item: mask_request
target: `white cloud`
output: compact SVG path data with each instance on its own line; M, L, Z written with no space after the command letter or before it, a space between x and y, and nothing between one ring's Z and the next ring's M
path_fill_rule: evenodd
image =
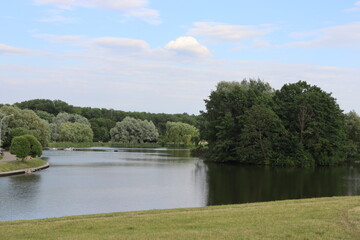
M166 49L177 52L177 53L182 54L193 56L208 56L211 54L208 48L207 48L199 43L195 38L188 36L186 37L180 37L178 38L174 41L170 41L165 47Z
M146 8L148 4L148 0L35 0L35 3L40 4L54 5L58 8L63 9L72 9L77 7L94 8L99 8L109 10L117 11L126 16L131 16L139 18L152 24L159 24L160 22L159 14L157 10ZM54 21L61 20L62 16L60 15L56 15L52 18L48 19Z
M122 53L137 52L141 52L146 51L149 49L149 45L146 41L134 39L125 38L105 37L101 37L103 38L98 38L91 40L90 40L92 44L108 50Z
M297 47L322 48L335 47L356 48L360 48L360 22L350 23L350 24L335 26L330 27L316 30L309 33L293 33L293 36L300 37L314 37L314 39L305 41L300 41L288 44L285 46L292 47Z
M72 23L76 21L77 20L76 18L72 18L63 16L63 12L65 12L61 9L49 9L51 10L47 10L46 13L48 16L44 18L38 20L41 22L57 22L68 23Z
M81 36L67 35L63 35L45 34L35 34L32 36L44 39L48 41L48 42L55 43L74 43L79 41L83 39L85 39Z
M22 48L19 48L3 44L0 43L0 56L24 56L35 55L36 53L36 51Z
M188 32L189 35L206 37L216 41L240 41L246 39L260 36L265 35L275 30L272 25L260 25L256 26L252 25L229 25L221 23L213 22L196 22L193 24L195 27L190 29Z
M359 1L355 3L353 7L345 10L346 11L351 12L356 11L360 11L360 1Z

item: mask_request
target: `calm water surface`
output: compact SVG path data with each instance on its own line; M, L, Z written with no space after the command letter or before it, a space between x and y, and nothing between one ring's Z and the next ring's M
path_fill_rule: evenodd
M44 156L51 165L49 169L34 174L0 178L0 221L56 217L72 215L169 208L195 207L213 205L301 198L329 196L354 195L360 195L360 164L314 169L275 168L265 167L229 165L206 163L197 158L191 157L189 150L153 149L131 149L95 148L102 151L44 151Z

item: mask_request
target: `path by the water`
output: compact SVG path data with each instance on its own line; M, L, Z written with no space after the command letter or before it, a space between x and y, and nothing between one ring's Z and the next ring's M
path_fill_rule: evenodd
M12 153L6 152L2 152L4 153L3 157L0 161L1 162L5 162L14 161L16 160L16 156L11 154Z

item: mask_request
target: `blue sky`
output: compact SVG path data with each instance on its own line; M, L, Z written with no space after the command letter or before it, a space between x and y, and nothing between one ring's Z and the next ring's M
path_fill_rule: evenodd
M118 0L16 0L4 2L0 10L0 103L13 103L36 98L61 99L73 105L110 108L128 111L179 113L185 112L195 114L204 109L204 101L219 81L240 81L245 78L259 78L270 83L275 89L279 89L283 84L303 80L320 87L334 96L345 111L355 110L360 114L360 1L307 1L240 1L210 1Z

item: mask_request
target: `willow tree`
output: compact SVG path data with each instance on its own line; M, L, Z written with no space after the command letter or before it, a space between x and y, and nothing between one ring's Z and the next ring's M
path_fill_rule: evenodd
M3 106L0 110L3 114L12 115L8 121L8 125L6 135L6 140L4 145L10 145L12 139L11 130L21 128L28 130L31 135L34 135L38 139L42 146L46 146L48 144L50 137L50 131L49 124L47 121L40 118L36 115L34 111L26 109L22 110L17 107L7 106Z
M166 131L165 138L167 143L172 144L178 145L181 144L188 145L197 141L199 136L199 130L195 127L189 124L184 123L180 122L167 122L166 125Z
M115 127L110 130L111 141L115 142L132 143L157 142L159 135L158 131L152 121L142 120L129 117L125 117L121 122L116 123Z

